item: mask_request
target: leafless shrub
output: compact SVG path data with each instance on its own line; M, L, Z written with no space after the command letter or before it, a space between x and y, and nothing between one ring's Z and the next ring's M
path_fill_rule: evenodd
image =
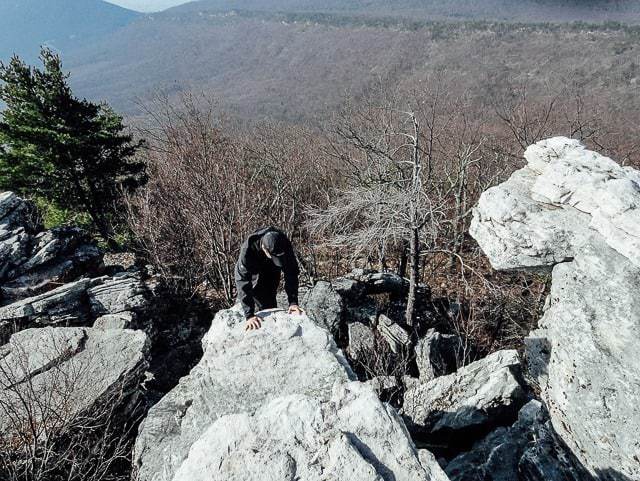
M149 110L155 122L144 130L145 135L152 139L148 153L150 180L146 188L129 200L129 224L147 257L165 277L183 290L193 294L204 288L218 292L223 302L231 303L234 296L233 269L241 242L257 228L272 224L288 232L294 239L302 235L300 228L303 202L322 193L322 169L309 153L309 133L302 129L283 130L271 125L264 125L248 134L228 126L225 131L214 102L191 95L185 95L178 106L161 99Z

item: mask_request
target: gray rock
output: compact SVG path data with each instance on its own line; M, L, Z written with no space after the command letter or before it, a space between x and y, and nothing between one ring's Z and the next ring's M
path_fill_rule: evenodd
M149 306L149 299L150 293L148 288L143 281L139 272L123 272L110 277L104 277L99 280L102 282L88 290L88 294L92 312L96 316L107 314L114 314L126 311L142 311Z
M31 297L0 308L0 325L13 323L18 326L49 325L77 325L86 324L90 317L90 309L87 291L90 287L96 285L99 281L91 279L80 279L82 280L66 284L58 288L37 296Z
M3 434L24 432L25 426L47 424L52 431L82 413L86 413L100 402L117 402L116 410L126 416L125 408L138 393L146 367L147 340L145 334L139 331L117 330L106 331L87 328L58 328L47 327L24 330L12 336L9 343L0 348L0 430Z
M520 410L517 422L510 427L500 427L475 444L469 452L458 455L446 465L445 470L451 481L475 481L481 479L485 481L585 481L591 478L589 474L582 468L573 455L566 450L557 439L553 431L546 411L540 401L532 400Z
M411 340L408 332L398 324L394 322L384 314L380 314L377 323L377 330L380 334L388 343L393 353L400 353L404 349L408 348Z
M372 387L374 391L378 393L378 398L384 392L386 391L399 389L400 387L398 381L395 376L377 376L364 382L364 383Z
M437 479L429 474L432 467L422 465L402 423L391 408L380 403L371 388L355 383L339 387L354 377L345 359L326 330L320 328L305 316L290 316L282 312L263 312L263 328L249 333L244 331L241 312L235 308L217 314L203 343L204 355L201 361L177 386L152 408L140 429L134 457L141 481L179 480L290 479L296 473L304 479L326 479L326 472L334 473L338 479L370 480L395 479Z
M349 344L348 351L352 359L360 359L365 358L373 352L375 345L375 339L373 330L368 326L359 322L355 322L348 325Z
M541 396L548 408L553 425L561 438L593 474L612 473L640 480L640 442L637 434L640 430L640 358L636 355L640 337L640 191L640 172L621 166L569 139L555 138L531 146L525 154L528 164L504 183L484 193L474 214L471 231L496 268L522 269L532 267L553 268L553 286L545 314L527 341L529 363L541 389Z
M9 231L3 231L0 227L0 280L4 280L10 278L17 268L24 262L28 255L29 242L30 237L23 228Z
M31 201L27 201L19 197L14 192L0 192L0 232L13 230L23 228L29 232L40 230L40 225L35 206Z
M99 275L103 270L102 255L87 233L80 229L71 227L62 227L43 231L37 219L37 213L34 204L24 200L9 192L0 194L0 300L1 305L41 294L63 283L71 281L85 275L92 276Z
M355 280L359 285L359 289L361 293L366 295L385 294L391 294L400 297L406 296L409 288L409 281L394 273L388 272L384 272L368 271L360 269L355 269L345 278Z
M345 307L342 297L329 281L319 281L305 294L301 301L301 304L309 318L321 327L326 329L335 336L339 333L343 320L343 314Z
M100 329L130 329L134 327L136 314L132 312L125 311L115 314L109 314L101 316L94 322L93 327Z
M441 442L446 438L487 429L501 423L513 422L525 400L525 394L520 383L520 362L517 352L513 350L497 352L459 369L456 373L440 377L425 383L415 379L407 378L402 412L407 422L409 429L424 436L441 438Z
M105 276L91 279L86 278L68 283L39 295L20 300L11 304L0 307L0 329L10 325L15 326L15 330L45 325L72 326L87 326L92 324L96 318L105 315L131 312L142 313L151 308L149 288L138 272L128 272L109 277Z
M424 337L419 340L415 348L416 354L416 361L419 372L421 382L427 382L440 376L450 374L457 370L458 360L462 353L462 341L458 335L442 334L431 328Z
M366 324L376 319L378 310L372 296L383 294L387 294L394 300L405 298L408 287L408 281L393 273L368 271L357 269L347 276L334 279L330 282L326 281L318 281L301 299L301 305L306 311L309 317L320 326L329 330L342 347L347 333L347 325L353 322L360 322Z
M29 249L23 253L23 257L19 262L5 277L5 281L3 285L4 299L13 301L45 292L55 286L75 279L81 276L92 276L99 275L102 271L102 253L91 241L87 233L77 228L64 227L42 232L29 239Z
M424 455L419 457L393 408L382 404L371 390L359 383L338 385L329 401L306 395L294 395L277 398L262 406L254 414L244 413L223 416L211 425L195 443L173 479L179 481L273 480L300 479L311 481L329 480L380 481L391 479L398 481L426 480L435 481L446 481L447 477L434 459Z

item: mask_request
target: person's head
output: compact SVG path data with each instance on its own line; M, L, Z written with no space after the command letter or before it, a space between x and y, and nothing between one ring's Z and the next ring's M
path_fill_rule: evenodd
M278 232L268 232L261 238L261 247L266 256L273 261L276 266L282 267L283 263L283 258L285 251L285 240L283 235Z

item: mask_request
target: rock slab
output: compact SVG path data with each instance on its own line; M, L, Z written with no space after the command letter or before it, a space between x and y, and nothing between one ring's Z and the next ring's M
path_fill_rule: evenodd
M4 435L18 432L31 424L53 429L80 414L89 412L98 402L123 403L114 409L126 415L125 408L139 392L147 365L148 344L146 335L142 331L120 330L105 330L86 328L61 328L45 327L20 331L12 336L9 343L0 348L0 430Z
M459 369L456 373L439 377L428 382L422 382L417 379L405 378L406 388L402 412L412 432L431 438L449 439L489 429L497 424L513 422L525 400L525 394L520 382L520 360L517 352L513 350L499 351Z

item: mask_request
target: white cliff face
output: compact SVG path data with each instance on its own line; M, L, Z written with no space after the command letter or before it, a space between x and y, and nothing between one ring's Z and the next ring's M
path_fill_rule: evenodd
M612 160L588 150L577 141L564 138L553 138L531 146L525 153L528 165L502 184L484 193L475 212L471 232L496 269L553 268L553 285L545 314L527 340L528 363L538 380L555 429L574 453L592 473L604 479L640 479L640 357L637 352L640 338L640 172L617 164Z
M353 377L345 360L328 332L312 323L306 316L290 316L282 312L269 313L263 321L263 329L246 333L239 310L227 310L217 313L209 332L203 341L204 355L201 361L179 385L151 409L140 430L136 445L135 459L141 481L253 480L334 479L372 480L447 480L434 459L424 465L404 426L394 410L380 402L371 388L362 384L349 382Z

